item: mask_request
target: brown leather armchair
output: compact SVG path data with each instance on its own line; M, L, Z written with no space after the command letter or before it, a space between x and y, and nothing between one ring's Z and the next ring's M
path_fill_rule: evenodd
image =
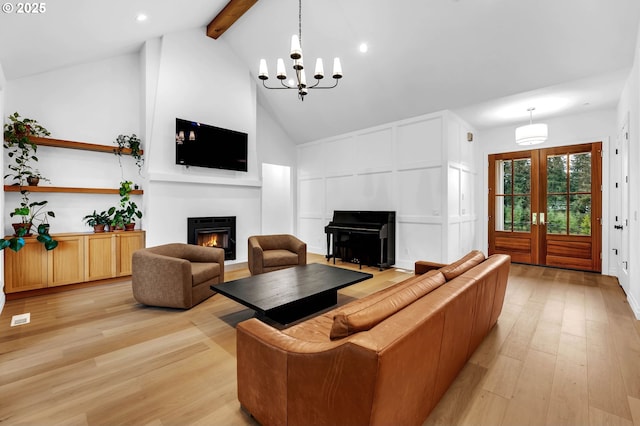
M252 275L254 275L299 265L306 265L307 261L306 243L292 235L286 234L271 235L251 236L248 240L248 266Z
M173 243L164 245L136 250L132 256L132 286L134 298L139 302L145 305L178 308L190 308L212 296L215 292L210 289L211 285L224 282L224 249L218 248L206 247L181 243Z

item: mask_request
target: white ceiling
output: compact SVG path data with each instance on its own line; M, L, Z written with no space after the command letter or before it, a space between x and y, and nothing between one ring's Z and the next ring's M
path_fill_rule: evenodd
M345 76L333 90L312 90L302 103L294 91L258 89L258 98L296 142L300 143L392 121L451 108L478 129L528 121L527 107L535 107L534 120L615 106L633 61L640 15L639 0L303 0L302 33L306 67L312 68L316 57L323 57L328 75L333 56L340 56ZM47 11L39 16L0 13L0 61L9 80L75 63L80 63L138 49L144 40L182 29L204 27L226 5L226 0L161 1L157 0L114 0L108 1L62 0L46 3ZM298 0L260 0L217 41L228 43L256 76L259 59L267 59L273 77L277 57L287 58L291 35L298 31ZM138 23L134 18L139 11L149 15L148 22ZM370 50L364 55L357 50L360 42L367 42Z

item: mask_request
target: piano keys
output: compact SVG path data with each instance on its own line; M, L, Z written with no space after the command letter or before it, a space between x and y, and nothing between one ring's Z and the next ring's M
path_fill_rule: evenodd
M395 211L334 211L332 220L325 228L327 239L327 260L333 259L334 265L337 256L344 261L352 262L360 265L364 264L368 266L378 266L380 270L390 267L395 263Z

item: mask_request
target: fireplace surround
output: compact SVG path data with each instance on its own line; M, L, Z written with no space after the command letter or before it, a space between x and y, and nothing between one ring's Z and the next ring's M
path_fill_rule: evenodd
M223 217L203 217L187 218L188 231L187 242L190 244L212 247L216 247L224 249L225 253L225 260L236 260L236 216L225 216Z

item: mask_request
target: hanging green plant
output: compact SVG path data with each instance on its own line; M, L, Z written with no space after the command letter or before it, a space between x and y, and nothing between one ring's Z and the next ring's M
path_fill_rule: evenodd
M131 156L135 159L135 163L138 168L140 174L144 163L144 159L142 153L141 144L141 140L134 134L129 136L120 134L116 139L115 143L119 146L113 150L118 159L122 175L122 165L120 157L125 149L130 149L131 153Z
M32 161L37 162L37 145L31 141L30 136L49 136L50 132L35 120L21 117L17 111L13 114L8 116L9 122L4 124L4 148L8 151L7 155L12 162L6 166L13 173L5 174L4 179L11 178L14 185L23 186L28 186L28 179L36 176L43 180L47 180L38 171L33 169L31 165Z

